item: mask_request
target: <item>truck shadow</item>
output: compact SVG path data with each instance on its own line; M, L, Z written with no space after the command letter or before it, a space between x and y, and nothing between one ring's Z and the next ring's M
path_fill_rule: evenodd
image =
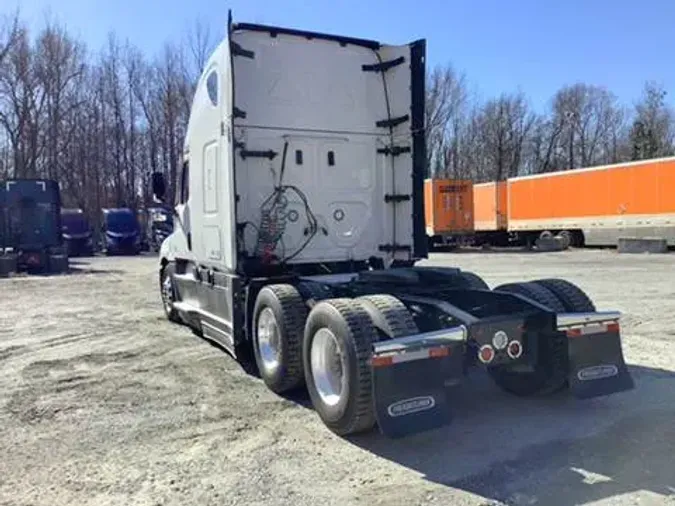
M69 270L65 275L81 275L85 274L90 275L99 275L114 274L119 275L125 273L125 271L118 269L106 269L99 266L93 268L90 263L85 261L71 261L69 265Z
M520 399L501 393L486 377L470 376L466 385L451 394L455 417L452 424L440 429L398 440L388 439L378 433L349 438L350 442L381 457L421 473L431 482L477 494L509 505L542 504L549 506L580 504L637 492L658 498L658 504L675 495L675 468L672 464L675 451L675 372L632 366L631 371L636 382L636 390L589 401L578 401L565 393L544 399Z

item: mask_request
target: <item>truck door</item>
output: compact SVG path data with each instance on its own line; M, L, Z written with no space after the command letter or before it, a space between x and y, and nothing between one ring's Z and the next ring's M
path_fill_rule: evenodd
M234 228L232 219L234 210L234 191L232 177L232 162L229 149L231 88L229 42L223 42L208 62L197 92L196 105L200 110L191 135L190 158L191 172L190 177L192 189L190 211L193 252L199 264L224 270L234 270L236 261Z

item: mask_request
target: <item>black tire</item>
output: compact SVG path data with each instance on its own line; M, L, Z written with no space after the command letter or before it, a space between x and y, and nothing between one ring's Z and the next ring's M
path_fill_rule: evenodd
M310 281L305 281L299 283L297 288L305 300L308 302L316 303L333 297L332 291L328 285L323 285L319 283Z
M380 339L385 338L391 339L420 333L415 323L411 314L403 303L395 297L387 294L379 294L373 295L362 296L356 299L365 309L378 332Z
M557 312L565 312L566 308L553 292L541 285L531 282L512 283L501 285L495 288L494 291L500 291L512 293L523 296L548 308L549 310Z
M181 319L173 304L176 300L177 295L175 287L175 283L173 278L175 271L175 264L171 263L167 263L160 268L159 278L160 292L163 309L168 320L175 323L180 323ZM165 287L165 282L169 285Z
M68 272L69 268L69 263L68 256L64 254L50 254L48 258L48 271L51 273L59 274Z
M568 249L572 244L572 234L569 230L564 230L558 233L557 236L562 241L563 249Z
M466 288L477 290L490 290L489 286L481 277L474 273L469 271L461 271L460 276Z
M325 425L336 434L343 436L371 430L375 424L372 394L372 374L369 362L372 342L377 339L376 330L363 304L350 299L331 299L320 302L310 311L305 329L303 349L303 360L307 387L314 408ZM311 357L312 347L318 332L323 329L329 330L343 351L347 381L336 405L329 405L322 400L314 380Z
M12 255L0 255L0 277L9 277L10 274L17 271L17 260L16 256Z
M596 312L595 306L586 293L573 283L562 279L551 279L546 279L536 280L535 283L546 288L554 294L561 302L564 307L563 311L570 312Z
M488 372L496 384L505 391L518 396L535 396L551 394L561 390L567 386L568 360L567 337L562 333L555 333L545 336L540 336L537 348L538 355L533 372L523 372L510 370L508 366L488 367ZM556 312L564 312L564 307L561 301L549 290L536 282L507 284L496 287L494 291L502 291L517 294L528 298Z
M255 360L260 376L270 390L278 394L284 393L303 386L304 380L302 357L302 343L305 323L307 316L307 306L301 295L293 285L287 284L274 284L263 287L257 295L253 313L252 326L253 349ZM277 334L276 338L278 347L276 357L279 366L271 368L266 367L261 353L260 346L258 323L264 310L269 310L273 316Z

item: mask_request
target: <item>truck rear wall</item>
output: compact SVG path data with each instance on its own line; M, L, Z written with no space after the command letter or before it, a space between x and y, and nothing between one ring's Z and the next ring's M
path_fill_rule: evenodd
M473 186L474 231L489 231L506 230L507 226L507 185L505 181L477 184Z
M555 173L548 175L510 179L508 183L509 201L508 217L510 230L581 229L591 234L599 230L613 231L617 233L642 235L649 234L663 235L663 228L675 228L675 164L675 158L649 161Z
M471 181L446 179L426 179L425 184L425 219L428 236L470 233L473 229L473 194Z

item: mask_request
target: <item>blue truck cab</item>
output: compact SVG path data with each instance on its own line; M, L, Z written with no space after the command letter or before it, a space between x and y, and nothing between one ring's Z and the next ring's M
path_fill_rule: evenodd
M61 208L61 214L62 236L69 257L84 256L92 256L94 252L92 233L90 225L82 209L78 208Z
M138 255L141 251L141 232L139 223L135 212L129 208L110 208L108 209L103 209L102 234L103 248L107 255Z
M56 181L44 179L13 179L0 182L0 246L0 254L3 258L1 270L6 274L10 271L43 272L62 272L68 270L68 259L63 248L63 239L61 233L61 201L59 185Z

